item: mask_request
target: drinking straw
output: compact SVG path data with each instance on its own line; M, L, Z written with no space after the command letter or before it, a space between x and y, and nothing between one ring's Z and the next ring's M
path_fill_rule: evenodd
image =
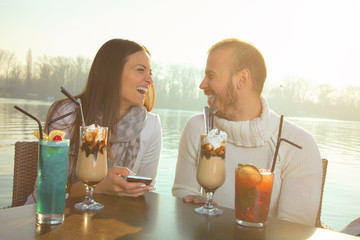
M276 147L272 165L271 172L274 172L275 165L281 142L284 141L300 149L302 149L302 147L284 138L281 138L282 130L283 120L284 116L282 114L281 116L279 130L278 135Z
M204 115L205 131L207 134L209 130L209 110L208 106L205 106L203 109Z
M82 109L81 101L80 99L76 99L63 87L61 87L61 92L74 102L80 109L82 124L83 127L85 127L85 123Z
M76 112L75 111L71 111L71 112L65 114L53 119L48 122L48 134L50 131L50 125L55 122L72 114Z
M213 128L213 117L216 112L217 112L217 109L214 109L215 104L217 97L217 95L215 95L215 97L209 111L209 118L208 116L209 122L209 130L212 130ZM214 112L215 110L215 113Z
M41 140L43 140L42 125L40 120L34 116L23 109L19 107L16 105L15 104L14 108L20 111L30 117L38 122L39 129L40 139Z
M213 129L214 114L215 115L218 110L216 107L211 114L211 125Z
M83 114L82 107L81 99L79 98L76 100L78 101L80 110L82 123L83 128L85 128L85 122Z

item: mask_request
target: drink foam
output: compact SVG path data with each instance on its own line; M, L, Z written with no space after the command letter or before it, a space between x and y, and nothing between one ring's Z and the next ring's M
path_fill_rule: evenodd
M224 146L225 142L226 142L227 136L226 132L222 131L218 129L211 129L207 134L205 133L201 134L206 137L201 141L204 142L209 143L216 149L220 147L220 146Z

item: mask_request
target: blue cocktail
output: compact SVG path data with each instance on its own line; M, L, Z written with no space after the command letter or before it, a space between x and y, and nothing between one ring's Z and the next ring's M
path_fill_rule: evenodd
M69 154L69 150L70 140L66 139L60 141L54 141L40 140L39 143L37 186L37 207L36 222L40 224L59 224L64 220L65 198L67 181L67 177Z

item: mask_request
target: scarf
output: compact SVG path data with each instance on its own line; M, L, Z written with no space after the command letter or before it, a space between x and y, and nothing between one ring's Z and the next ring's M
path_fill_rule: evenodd
M140 133L145 125L147 116L147 109L143 106L132 106L129 110L125 116L117 123L115 129L115 134L111 131L109 135L108 146L108 167L119 166L126 167L132 169L136 160L138 152L140 145Z

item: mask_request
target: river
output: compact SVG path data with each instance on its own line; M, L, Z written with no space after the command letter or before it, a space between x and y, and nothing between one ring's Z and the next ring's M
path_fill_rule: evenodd
M324 191L322 213L322 221L336 230L340 230L348 223L352 220L360 216L360 122L345 121L309 118L289 118L287 119L303 127L312 133L319 146L322 157L329 160L325 187ZM13 108L14 105L18 105L44 121L51 102L0 98L0 208L11 205L14 150L14 143L17 141L31 141L36 140L32 133L37 127L37 123L33 120ZM159 166L156 191L162 194L170 194L175 172L178 144L182 130L189 118L200 112L160 109L154 109L153 112L159 114L162 122L163 146Z

